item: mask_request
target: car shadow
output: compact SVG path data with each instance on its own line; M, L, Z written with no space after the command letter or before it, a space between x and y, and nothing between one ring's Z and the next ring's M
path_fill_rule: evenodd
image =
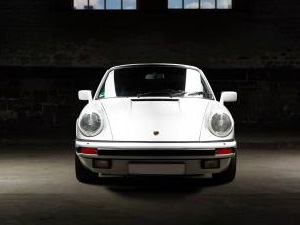
M101 178L96 182L92 185L100 185L112 191L120 194L143 193L154 193L152 192L161 193L195 193L200 191L203 189L208 187L221 185L224 183L218 183L210 178L171 177L144 176L138 177L123 177L105 178Z

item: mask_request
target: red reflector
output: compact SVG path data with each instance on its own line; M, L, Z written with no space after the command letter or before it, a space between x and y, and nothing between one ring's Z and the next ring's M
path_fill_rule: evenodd
M96 154L97 152L97 148L85 147L80 147L80 153L89 154Z
M218 148L217 150L216 148L215 154L229 154L233 152L232 149L233 148Z

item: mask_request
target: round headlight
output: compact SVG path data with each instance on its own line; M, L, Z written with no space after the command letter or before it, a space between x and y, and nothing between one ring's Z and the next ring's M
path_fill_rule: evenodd
M212 115L209 122L209 127L211 132L215 135L221 137L227 136L231 131L232 129L232 122L229 116L225 113L216 113Z
M101 118L99 114L95 112L91 112L93 113L86 113L80 117L79 126L81 132L86 136L94 136L98 134L101 130L103 125L102 122Z

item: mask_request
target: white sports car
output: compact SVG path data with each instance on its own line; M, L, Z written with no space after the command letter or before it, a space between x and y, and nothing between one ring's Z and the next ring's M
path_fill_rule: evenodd
M106 72L94 96L87 90L81 90L78 94L80 100L88 100L88 104L84 108L77 119L76 128L76 153L75 157L76 177L81 182L92 182L102 176L171 175L202 175L211 174L214 181L229 182L235 178L236 168L236 142L234 138L234 121L228 109L224 106L224 102L237 101L237 92L222 92L218 102L205 76L201 70L192 66L172 64L133 64L113 67Z

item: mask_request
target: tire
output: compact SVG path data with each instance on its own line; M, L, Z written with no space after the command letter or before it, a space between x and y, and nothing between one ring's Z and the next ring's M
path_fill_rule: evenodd
M75 153L75 171L77 180L82 183L94 183L98 181L98 176L97 174L92 172L84 167L81 162L78 156Z
M213 174L212 177L214 182L219 183L227 183L232 182L235 178L236 173L237 155L235 154L236 155L232 158L231 159L230 163L227 169L226 170L221 172L222 173Z

